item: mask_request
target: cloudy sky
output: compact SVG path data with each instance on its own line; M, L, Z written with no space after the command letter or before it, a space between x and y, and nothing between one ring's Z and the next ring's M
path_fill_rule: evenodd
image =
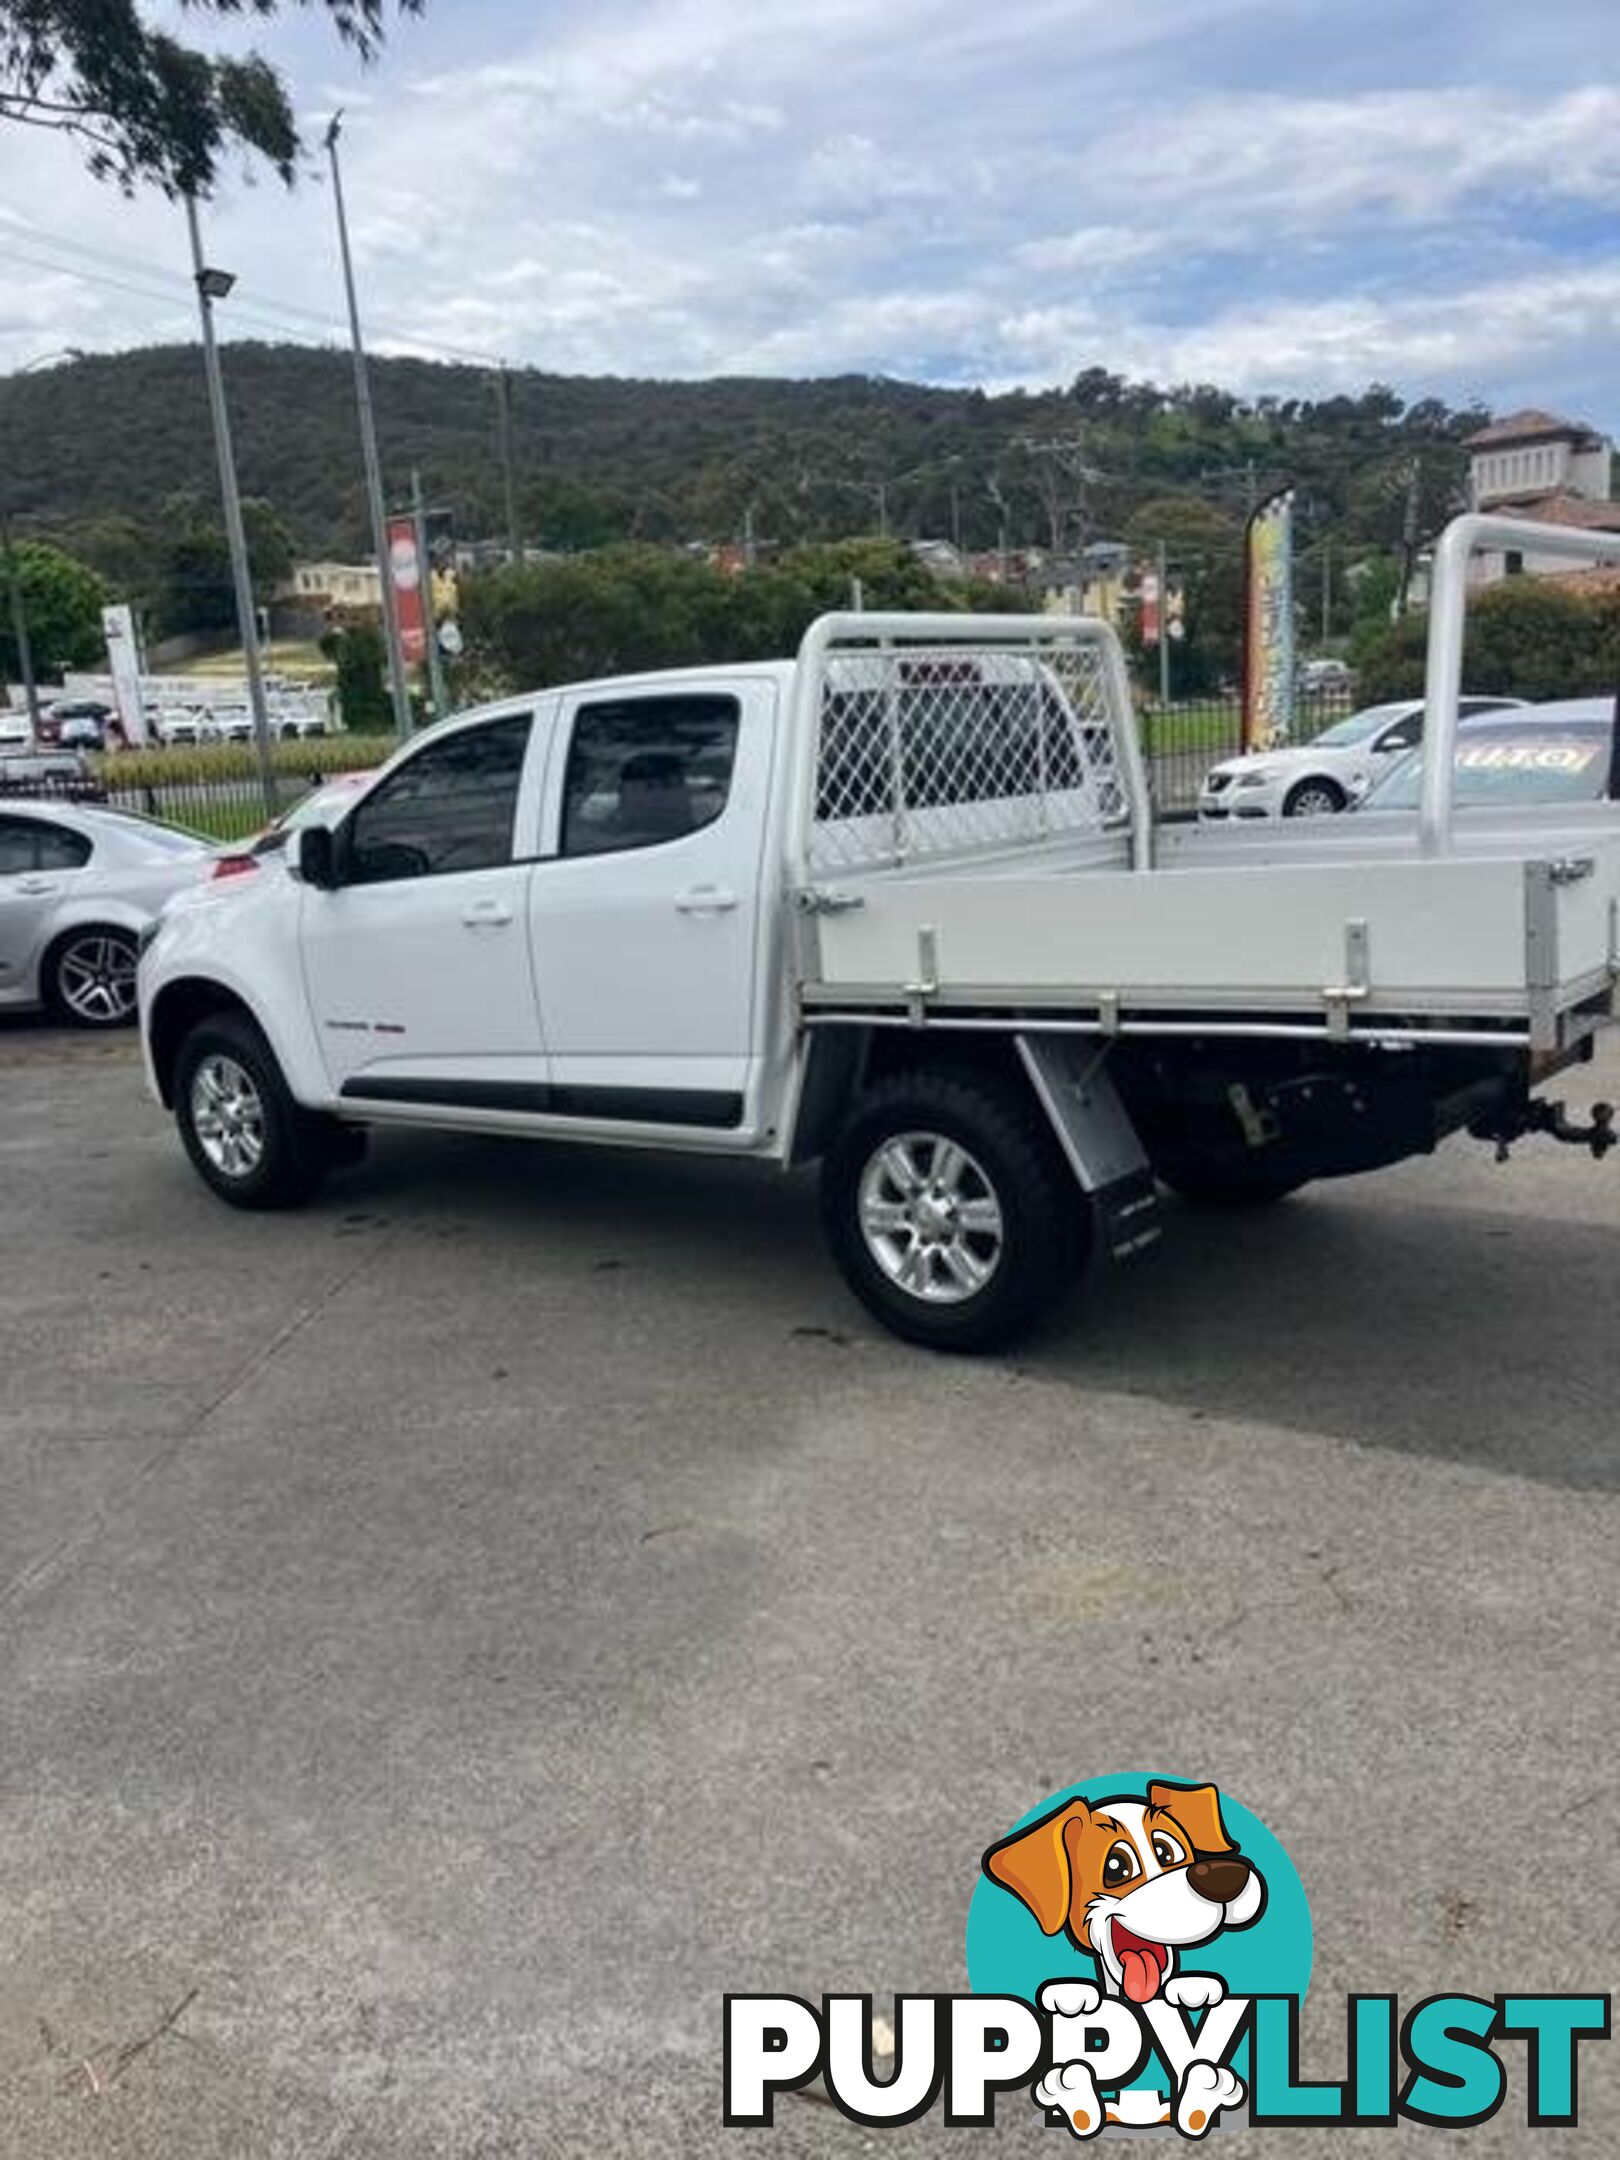
M378 346L494 356L566 371L672 375L862 371L993 386L1060 382L1091 363L1158 379L1207 379L1242 391L1320 392L1386 378L1407 394L1550 405L1620 429L1620 21L1606 0L780 0L430 0L426 17L399 27L381 64L363 71L307 16L256 36L290 76L313 137L334 103L345 106L346 175L367 317ZM182 224L161 199L128 203L83 176L72 151L46 135L0 129L0 365L68 346L113 347L191 333ZM321 337L340 306L328 194L317 169L292 192L231 173L209 218L210 252L242 277L227 317L243 334Z

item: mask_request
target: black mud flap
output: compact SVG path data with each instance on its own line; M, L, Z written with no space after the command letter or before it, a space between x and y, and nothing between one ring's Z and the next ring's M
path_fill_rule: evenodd
M1107 1051L1090 1038L1029 1033L1016 1036L1019 1054L1079 1184L1094 1206L1096 1256L1116 1261L1134 1257L1156 1242L1161 1232L1159 1192L1145 1152L1106 1069Z

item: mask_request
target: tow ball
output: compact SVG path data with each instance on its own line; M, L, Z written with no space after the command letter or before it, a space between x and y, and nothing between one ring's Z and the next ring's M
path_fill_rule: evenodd
M1565 1104L1528 1099L1508 1117L1484 1121L1470 1128L1474 1137L1495 1143L1495 1157L1498 1162L1508 1161L1514 1141L1529 1135L1544 1134L1563 1144L1585 1148L1599 1160L1620 1142L1620 1135L1615 1128L1616 1113L1614 1105L1602 1101L1593 1105L1589 1122L1582 1124L1571 1119Z

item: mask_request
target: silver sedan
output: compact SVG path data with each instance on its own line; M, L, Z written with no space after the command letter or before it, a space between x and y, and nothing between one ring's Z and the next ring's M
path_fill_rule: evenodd
M65 1022L91 1028L118 1027L134 1019L136 965L140 936L173 893L209 875L214 854L206 843L131 814L45 800L0 796L0 1008L43 1006Z

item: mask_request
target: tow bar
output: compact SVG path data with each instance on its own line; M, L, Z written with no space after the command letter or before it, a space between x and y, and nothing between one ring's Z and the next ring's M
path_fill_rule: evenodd
M1581 1124L1571 1120L1565 1104L1528 1099L1509 1119L1483 1120L1469 1128L1472 1136L1495 1144L1495 1158L1499 1163L1508 1161L1514 1141L1529 1135L1544 1134L1563 1144L1586 1148L1598 1161L1620 1142L1620 1135L1615 1128L1616 1112L1613 1104L1601 1101L1593 1105L1589 1123Z

